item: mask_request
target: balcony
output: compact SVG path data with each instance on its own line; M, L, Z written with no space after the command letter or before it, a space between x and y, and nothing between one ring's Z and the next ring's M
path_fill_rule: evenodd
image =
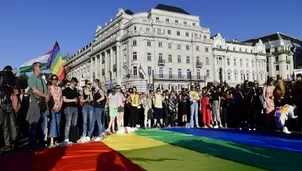
M165 59L159 59L158 62L158 66L165 66Z
M179 75L175 74L177 75L169 74L155 74L154 76L154 80L159 81L191 81L189 80L194 81L204 81L204 76L200 75L191 75L191 79L189 75Z
M196 68L200 68L200 70L203 66L203 63L198 61L196 63Z

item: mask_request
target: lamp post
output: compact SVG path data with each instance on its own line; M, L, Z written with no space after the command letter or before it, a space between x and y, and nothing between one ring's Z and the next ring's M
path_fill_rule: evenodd
M192 76L191 71L189 71L189 75L190 83L190 88L192 85Z

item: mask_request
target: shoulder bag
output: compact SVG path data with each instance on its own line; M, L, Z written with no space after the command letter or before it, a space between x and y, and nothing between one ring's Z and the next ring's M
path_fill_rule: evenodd
M47 100L43 97L39 97L37 100L38 105L40 110L40 112L44 112L48 109L46 101ZM40 79L41 81L42 86L43 90L43 93L45 93L44 86L42 79Z

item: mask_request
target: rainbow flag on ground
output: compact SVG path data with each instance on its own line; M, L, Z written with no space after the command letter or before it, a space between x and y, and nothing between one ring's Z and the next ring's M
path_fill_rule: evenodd
M52 50L52 52L49 58L48 57L47 68L50 69L51 73L57 75L59 79L60 80L64 80L65 76L65 72L63 63L62 56L60 52L60 48L58 42L56 42Z
M80 170L123 171L164 171L168 170L175 171L259 171L271 170L278 171L300 171L302 158L302 144L301 135L284 136L279 134L265 135L261 133L228 129L225 130L213 129L165 128L167 129L157 129L139 130L132 134L121 135L117 134L110 135L101 142L97 142L78 144L66 147L59 147L41 150L36 152L25 152L14 155L5 155L0 157L0 161L1 171L22 170L22 171L41 170L55 170L59 171ZM17 165L14 163L18 161Z

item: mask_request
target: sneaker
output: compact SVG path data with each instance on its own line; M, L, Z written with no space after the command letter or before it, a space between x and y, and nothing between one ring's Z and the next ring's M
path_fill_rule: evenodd
M72 144L72 142L69 142L69 139L65 139L60 145L61 146L68 146Z
M211 125L209 125L209 128L213 128L213 126Z
M80 143L84 141L86 137L85 135L80 136L82 137L76 142L79 143Z
M97 142L98 142L102 140L104 138L100 137L97 137L92 141Z
M2 148L1 147L1 152L6 152L11 151L11 150L10 146L7 145L5 146Z
M219 128L224 128L220 123Z
M291 134L291 133L288 129L287 127L283 127L283 128L282 132L286 134Z
M215 129L219 128L218 125L215 125L214 127Z

